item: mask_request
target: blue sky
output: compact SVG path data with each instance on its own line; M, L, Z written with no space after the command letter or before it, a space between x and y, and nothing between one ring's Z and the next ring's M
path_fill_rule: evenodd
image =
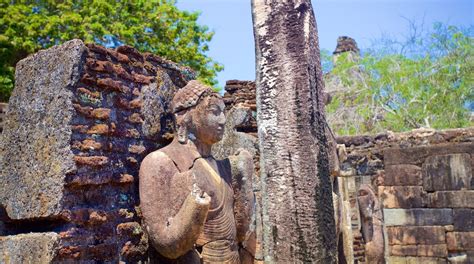
M334 50L338 36L345 35L355 38L361 49L368 48L371 42L384 34L397 38L401 38L408 33L407 19L414 20L419 23L424 22L425 27L430 28L434 22L441 22L447 24L466 27L474 24L474 0L318 0L312 0L317 22L321 49ZM209 56L221 63L226 67L218 76L219 86L224 87L225 81L230 79L255 80L255 54L250 4L250 0L179 0L177 5L181 10L200 11L201 15L198 21L201 25L206 25L216 33L210 45Z

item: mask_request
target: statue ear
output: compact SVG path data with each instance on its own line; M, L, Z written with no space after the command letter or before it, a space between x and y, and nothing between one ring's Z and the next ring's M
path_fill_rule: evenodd
M191 116L188 111L184 115L179 118L180 119L178 122L178 132L177 130L178 141L183 144L186 144L188 139L188 135L189 133L188 129L190 125L191 123L192 125L191 119L192 121Z

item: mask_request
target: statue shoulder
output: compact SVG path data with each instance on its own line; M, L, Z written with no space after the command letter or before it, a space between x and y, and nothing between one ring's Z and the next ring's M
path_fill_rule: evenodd
M168 164L166 165L173 164L173 163L172 159L164 152L160 150L156 150L148 154L143 160L141 164L141 166L145 166L151 163L152 164L156 166L156 165L161 164Z

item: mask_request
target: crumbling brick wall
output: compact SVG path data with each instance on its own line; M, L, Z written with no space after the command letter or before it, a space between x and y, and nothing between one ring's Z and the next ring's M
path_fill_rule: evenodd
M340 195L342 220L339 224L344 236L344 250L346 261L365 264L371 253L363 236L361 210L369 208L359 208L358 192L363 185L371 187L382 210L383 231L381 235L385 244L377 244L384 250L382 257L389 263L445 263L449 260L458 263L474 263L474 223L474 196L472 172L474 165L474 128L435 131L431 130L419 130L403 133L383 133L375 135L347 136L335 137L339 147L339 154L341 171L338 177L338 194ZM232 80L227 83L224 97L227 109L241 105L245 105L255 100L255 87L253 82ZM254 127L247 123L246 127ZM258 136L251 132L247 134Z
M50 257L54 263L76 262L87 263L117 263L121 261L132 263L147 259L148 241L140 223L138 184L138 171L141 160L150 152L169 143L173 136L173 120L168 106L176 90L194 78L194 72L152 54L142 54L127 45L112 50L91 44L85 45L77 39L60 46L40 52L20 62L17 68L16 87L11 99L2 137L2 173L0 183L0 208L3 213L4 229L0 235L0 262L9 260L22 262L41 258L46 262ZM20 254L22 248L28 248L43 241L54 241L43 246L44 255L26 250ZM25 163L18 155L26 156L31 162ZM69 163L67 170L61 168Z
M368 184L374 189L383 208L383 216L385 243L385 255L388 263L445 263L449 260L458 263L472 263L474 259L474 181L472 177L472 171L474 159L474 128L438 131L430 130L422 130L403 133L388 133L371 136L338 137L337 142L346 146L347 158L341 164L342 194L344 199L350 206L349 215L352 221L353 234L355 239L363 226L360 212L365 208L358 208L357 193L362 184ZM355 260L361 262L366 261L355 256ZM354 242L354 253L358 242Z

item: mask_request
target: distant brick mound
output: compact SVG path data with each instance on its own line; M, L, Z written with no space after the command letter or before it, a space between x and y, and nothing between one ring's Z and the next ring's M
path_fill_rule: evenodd
M337 54L351 51L358 54L360 50L359 49L356 42L353 38L346 36L339 36L337 40L337 45L335 50L333 53L333 54Z
M15 263L23 263L29 260L89 262L95 260L108 261L116 263L121 260L133 263L146 257L148 240L141 229L138 194L138 168L143 157L151 151L167 144L173 137L173 119L168 105L176 90L194 78L194 73L188 69L151 54L141 54L131 47L123 46L114 50L95 45L85 45L81 40L72 40L62 45L41 51L19 62L16 71L16 83L4 121L0 149L0 198L3 227L0 222L0 232L7 236L0 237L0 263L8 258ZM29 248L34 245L41 245L44 249L27 251L18 254L22 248Z

